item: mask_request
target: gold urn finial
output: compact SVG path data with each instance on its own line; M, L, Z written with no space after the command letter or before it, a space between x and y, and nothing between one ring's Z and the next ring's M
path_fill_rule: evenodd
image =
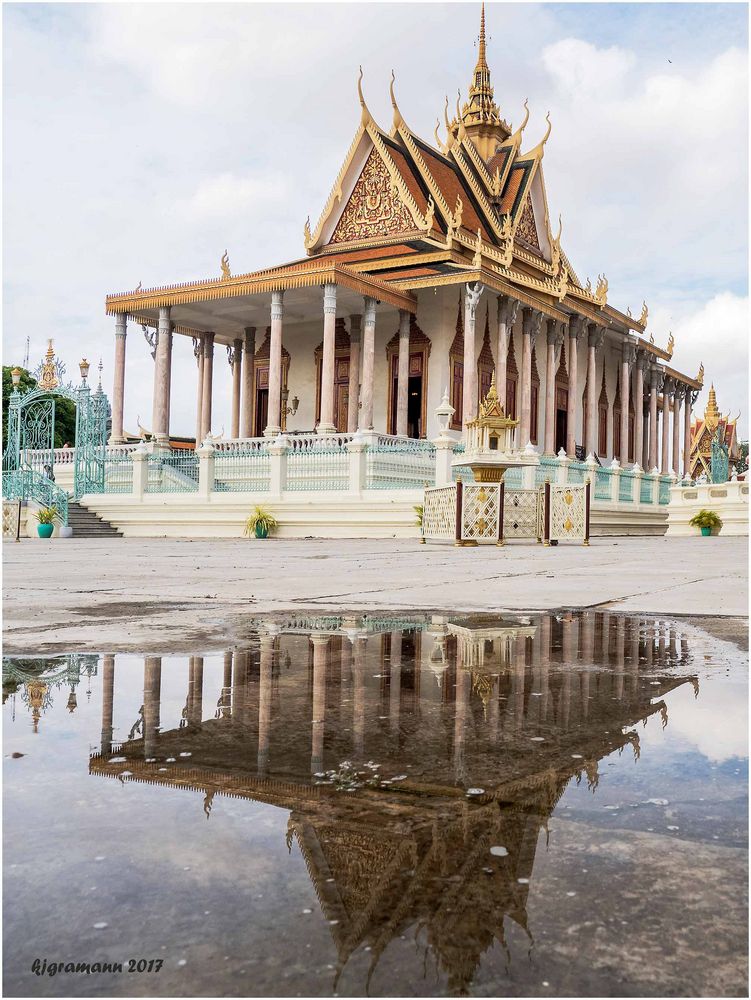
M717 403L715 389L712 382L709 392L707 405L705 411L705 422L706 426L713 430L719 425L720 413Z

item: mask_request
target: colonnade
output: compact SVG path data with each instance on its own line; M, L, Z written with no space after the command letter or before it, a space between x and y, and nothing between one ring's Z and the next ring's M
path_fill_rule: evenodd
M553 724L562 732L617 712L613 702L628 701L632 708L641 703L639 672L642 664L648 669L688 661L688 644L673 628L611 613L587 613L581 615L565 614L555 630L552 616L542 616L536 629L520 628L520 634L491 639L452 634L449 627L429 627L435 643L411 662L403 660L403 632L390 632L387 657L380 648L381 697L389 702L373 712L372 689L366 681L374 669L367 656L384 639L352 628L340 635L338 654L331 633L310 634L310 770L313 775L324 769L324 740L327 723L351 733L352 751L358 758L365 754L369 726L398 738L404 709L413 717L421 716L426 680L407 682L409 691L402 689L410 671L434 673L441 686L439 703L454 703L453 744L455 766L461 771L474 691L481 695L488 736L498 737L501 731L515 735L541 724ZM276 631L261 634L253 699L248 696L250 653L239 650L225 653L221 692L215 712L210 699L212 718L232 718L241 725L258 725L257 767L260 778L268 774L277 700L276 683L282 636ZM160 730L162 658L145 657L142 730L144 757L156 754ZM179 726L200 726L203 721L204 691L204 658L189 657L186 703ZM115 656L104 656L102 679L102 754L112 753ZM341 700L336 710L326 689L334 677L338 682ZM488 681L484 687L475 686L477 665ZM436 703L435 685L427 684L428 701ZM649 707L651 690L643 701Z
M565 450L570 458L576 457L578 412L583 409L583 441L586 454L613 455L623 466L634 463L648 471L689 475L691 408L696 391L656 364L646 349L624 336L618 366L620 413L616 428L614 400L608 402L606 441L602 441L599 393L606 358L604 327L573 314L566 324L506 295L497 296L497 332L494 338L498 386L505 386L510 336L521 309L521 354L518 445L521 449L531 440L533 347L545 375L545 398L541 407L542 429L537 441L546 454L556 453L556 375L564 342L568 367L568 388ZM351 314L348 430L373 431L376 300L365 296L362 314ZM256 327L248 326L227 348L232 377L231 438L252 437L255 412ZM284 428L282 412L284 291L271 292L268 373L268 416L265 428L255 427L256 433L275 438ZM159 309L155 346L153 433L156 442L169 442L169 426L173 327L168 306ZM337 284L327 282L322 289L323 333L319 434L334 434ZM477 310L484 289L478 284L465 286L462 420L464 425L478 415L478 353ZM202 442L211 431L214 373L215 333L208 331L193 337L197 369L196 440ZM407 434L410 313L400 309L398 343L396 433ZM116 336L111 443L122 442L127 315L116 315ZM581 343L586 344L586 390L582 399L577 382ZM684 443L681 456L681 425Z

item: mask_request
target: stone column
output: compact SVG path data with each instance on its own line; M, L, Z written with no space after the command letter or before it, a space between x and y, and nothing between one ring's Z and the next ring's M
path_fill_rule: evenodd
M555 454L555 384L558 349L563 340L563 332L557 330L558 321L548 318L546 322L547 328L546 383L544 429L544 453L551 456Z
M358 427L358 421L360 398L360 362L361 314L350 315L350 349L349 372L349 389L347 430L351 433L356 431Z
M112 654L103 656L102 693L101 754L110 754L112 749L113 727L114 676L115 658Z
M322 770L323 766L324 734L325 728L326 674L329 655L329 645L330 639L328 635L313 634L311 638L313 649L313 688L312 713L311 773L314 774Z
M476 312L483 291L483 287L479 282L474 285L469 283L465 285L464 318L463 394L462 428L466 431L467 423L476 417L478 405L476 332Z
M124 403L125 366L127 325L127 314L117 314L115 321L115 345L111 435L109 440L110 444L124 443L123 421Z
M253 425L255 406L254 382L255 378L255 340L256 330L254 326L244 327L244 356L242 366L242 390L240 436L244 438L249 438L253 436Z
M400 310L398 365L396 425L396 435L407 436L408 430L408 392L409 370L409 345L411 314L405 310Z
M193 338L193 350L197 365L196 419L196 433L195 431L196 442L195 446L197 450L201 446L202 418L202 397L204 362L204 334L198 334L198 336Z
M496 364L496 377L497 389L505 414L506 406L507 361L509 341L513 334L513 330L519 307L519 301L504 295L498 295L498 330Z
M203 657L190 657L189 666L188 720L189 725L199 726L202 721L203 677L203 670L204 662Z
M685 394L685 386L680 384L676 384L673 403L673 436L672 459L672 470L678 478L681 474L680 437L681 426L680 425L680 413L681 403Z
M204 355L203 366L203 374L201 424L201 442L211 433L213 390L213 373L214 343L215 333L206 331L203 336L203 351Z
M649 451L650 427L649 400L643 398L643 424L642 447L642 466L645 471L649 471ZM645 371L649 370L645 365Z
M144 755L147 759L153 755L159 728L160 718L161 668L161 657L146 657L144 661L143 727L144 739Z
M583 336L585 329L584 317L572 316L569 323L568 341L569 351L569 386L567 412L567 426L566 451L569 458L576 459L576 427L579 401L578 384L578 341Z
M167 342L167 364L166 368L167 374L165 393L166 398L165 400L166 424L167 437L169 438L171 409L171 385L172 363L174 336L174 324L170 323L170 330Z
M373 430L373 405L374 383L375 345L375 324L376 300L370 297L365 297L365 305L363 325L362 350L362 374L361 397L359 420L359 430Z
M170 309L162 306L159 310L158 331L154 376L154 384L153 433L156 440L160 442L166 443L168 439L168 393L170 346L171 336Z
M630 370L635 358L635 347L626 341L623 345L620 379L621 412L620 425L621 448L619 458L623 469L629 464L629 414L630 392Z
M587 455L598 455L598 440L599 412L597 386L596 361L596 355L603 342L605 330L590 322L588 326L588 361L587 384L587 424L585 434L585 448Z
M232 681L233 651L225 651L223 659L223 682L221 696L221 712L223 717L230 717L232 713Z
M258 743L257 766L259 777L265 777L269 764L272 700L272 684L273 656L275 639L274 635L262 635L260 639L260 665L258 719Z
M391 634L390 645L390 668L389 705L390 727L393 734L398 734L400 723L401 693L402 640L402 632L394 630Z
M240 437L240 420L242 385L243 339L234 339L231 357L231 365L233 380L232 405L231 434L232 439Z
M687 387L684 408L684 449L683 474L684 478L688 478L690 474L691 429L692 413L692 405L696 397L695 391Z
M336 432L336 427L334 423L334 387L335 365L335 335L337 286L333 283L325 283L324 288L323 303L324 309L323 342L320 400L320 420L316 429L318 434L332 434Z
M652 367L650 374L650 381L649 444L649 472L658 467L658 439L657 432L658 392L661 386L662 380L662 374L658 368Z
M672 380L666 378L663 386L662 429L661 466L660 464L661 473L665 475L669 473L670 469L669 442L669 434L670 396L673 390L673 384Z
M644 373L647 362L645 351L637 351L634 387L634 412L635 416L634 429L634 462L644 469L643 440L644 402Z
M269 364L268 407L267 425L263 432L265 437L277 437L281 432L281 393L282 359L283 291L273 291L271 301L270 355Z
M542 321L542 313L525 306L523 313L522 363L521 372L520 413L519 434L517 445L518 449L523 450L530 441L531 425L531 367L533 343L540 329Z

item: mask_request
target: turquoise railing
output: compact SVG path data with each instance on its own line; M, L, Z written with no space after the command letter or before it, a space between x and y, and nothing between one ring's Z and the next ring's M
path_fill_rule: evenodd
M105 464L104 493L131 493L133 486L133 466L132 453L126 452L116 452L108 455Z
M669 504L670 500L671 476L660 476L659 489L659 496L658 503L661 505Z
M557 479L558 469L559 468L558 461L554 456L546 455L540 456L540 464L535 469L535 486L539 486L548 481L555 483ZM507 483L511 482L509 481L507 472L505 479Z
M568 483L573 484L583 484L587 481L590 474L590 470L584 462L572 460L569 466L568 473Z
M612 482L612 473L609 468L597 467L595 474L594 499L607 501L611 499Z
M435 477L435 448L431 441L384 435L379 435L376 444L368 446L366 456L366 489L421 489L434 483Z
M622 470L620 475L619 492L619 500L622 502L633 502L633 487L634 473L628 470Z
M2 473L2 489L3 497L10 500L29 500L45 507L55 507L63 524L68 525L68 494L47 477L31 469L20 469Z
M217 492L268 492L270 485L270 456L268 450L269 440L264 438L246 440L235 443L217 446L214 459L214 477L212 489Z
M165 454L150 455L148 459L148 470L145 487L145 493L183 493L198 492L198 458L194 451L184 451L180 450Z
M290 491L307 491L346 490L349 485L349 457L346 444L353 437L349 434L319 435L291 435L287 438L286 465L286 489Z
M648 504L652 503L653 489L653 480L647 476L643 476L640 485L640 492L639 499L641 504Z

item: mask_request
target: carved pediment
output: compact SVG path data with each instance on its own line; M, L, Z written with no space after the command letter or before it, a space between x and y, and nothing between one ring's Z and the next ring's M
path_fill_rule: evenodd
M415 223L377 150L372 149L329 242L338 243L393 235L414 230Z
M538 250L541 250L532 205L531 197L528 195L518 223L516 234L524 242Z

